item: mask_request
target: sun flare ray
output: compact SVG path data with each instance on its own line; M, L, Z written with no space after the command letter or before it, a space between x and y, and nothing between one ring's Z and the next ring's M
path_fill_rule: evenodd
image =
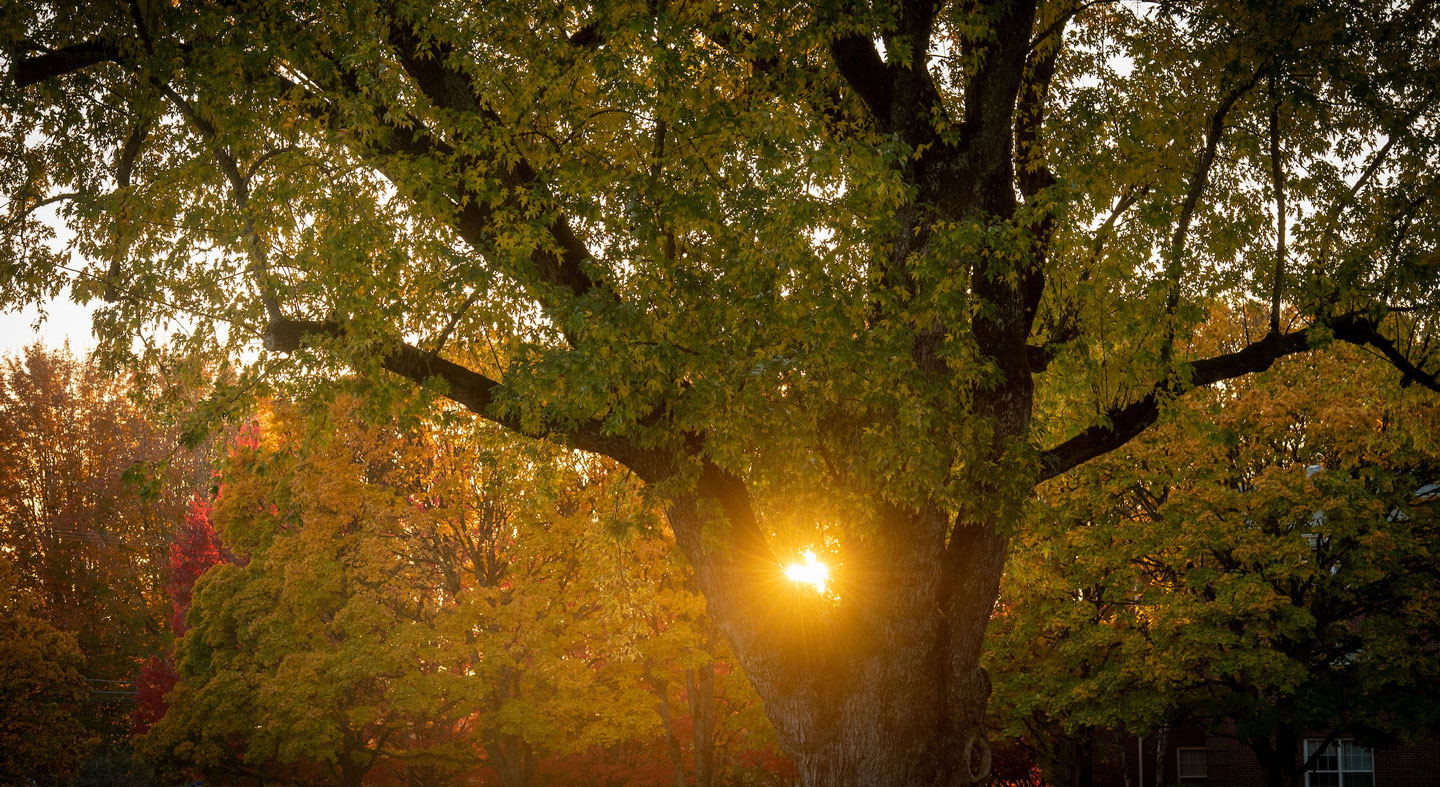
M818 559L813 550L806 550L803 554L804 562L794 562L787 566L784 571L787 578L797 585L808 585L814 588L817 593L824 593L829 576L829 567Z

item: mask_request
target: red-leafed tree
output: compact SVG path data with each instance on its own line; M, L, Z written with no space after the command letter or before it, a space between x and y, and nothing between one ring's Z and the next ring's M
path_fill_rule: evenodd
M210 501L197 495L192 500L190 509L170 548L170 578L167 588L172 602L171 629L177 638L185 633L185 616L190 606L194 584L210 567L233 558L222 544L213 526Z
M140 734L147 732L164 714L167 708L165 697L175 688L177 678L172 659L167 655L153 655L142 668L135 681L136 694L135 699L136 707L130 717L133 733Z
M185 618L190 606L195 582L212 566L234 559L233 555L225 548L213 526L211 501L197 494L192 498L190 507L169 548L170 576L166 586L171 603L170 628L176 638L184 635L186 629ZM138 734L148 731L164 714L167 708L165 697L176 686L177 676L170 653L153 655L136 678L136 708L131 715L132 730Z

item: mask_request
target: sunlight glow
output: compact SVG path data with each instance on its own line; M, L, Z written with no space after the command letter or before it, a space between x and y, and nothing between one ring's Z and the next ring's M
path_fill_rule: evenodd
M829 569L827 565L818 561L816 554L811 550L807 550L803 553L804 563L793 563L784 569L786 577L796 584L805 584L813 586L816 592L824 594L826 587L826 583L829 578Z

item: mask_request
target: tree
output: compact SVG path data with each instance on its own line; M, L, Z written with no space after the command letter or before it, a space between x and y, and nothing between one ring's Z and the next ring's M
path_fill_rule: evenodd
M166 585L171 604L169 623L170 632L176 637L183 636L185 629L185 617L190 607L195 583L211 567L234 558L221 542L212 522L210 500L197 496L191 499L190 507L170 546L170 573ZM130 718L132 730L139 735L147 731L166 713L166 695L174 688L178 680L171 654L168 650L150 657L136 679L136 707Z
M271 0L204 5L66 0L18 8L5 19L11 78L5 90L8 300L35 299L67 283L78 296L109 298L98 319L113 355L132 353L131 335L183 314L173 345L201 359L266 345L237 381L236 398L271 380L408 379L514 431L614 458L658 493L707 603L806 784L966 784L984 778L989 750L981 728L990 685L978 662L1011 531L1034 486L1127 443L1185 391L1250 374L1333 339L1374 348L1409 381L1434 389L1435 229L1436 14L1431 4L1219 2L1149 5L1021 0L860 4L356 4ZM811 603L778 578L783 532L818 530L844 550L837 603ZM1269 317L1244 347L1205 357L1188 339L1214 298L1262 300ZM72 263L40 241L48 205L75 231Z
M1102 728L1149 736L1165 723L1197 722L1237 738L1255 754L1271 787L1299 785L1319 755L1296 758L1305 735L1355 738L1376 747L1436 729L1440 661L1433 644L1440 640L1440 542L1433 479L1440 477L1440 409L1434 399L1398 388L1374 362L1351 351L1288 359L1263 375L1186 401L1158 429L1118 453L1042 490L1030 526L1018 540L989 657L1012 729L1022 731L1046 757L1052 784L1082 784L1090 766L1084 746Z
M215 516L228 541L247 560L208 571L199 585L178 655L179 684L144 747L163 761L194 764L211 777L234 776L358 784L369 775L431 786L473 781L520 787L543 783L592 783L595 773L576 770L602 763L622 782L649 785L636 761L648 747L685 782L689 773L709 787L725 764L763 750L768 729L743 678L718 668L718 642L701 642L694 632L706 625L697 595L683 591L684 572L668 551L625 473L592 458L519 445L493 428L470 430L445 420L379 425L351 398L325 409L278 408L266 421L265 439L236 449L226 470ZM706 687L687 696L691 709L704 709L690 762L668 762L658 742L662 719L651 690L677 672ZM216 556L226 550L198 529L176 542Z
M6 632L0 640L0 779L12 784L61 785L72 774L89 736L81 721L88 690L80 671L85 661L72 634L61 631L27 609L23 598L17 598L12 591L13 570L7 557L0 562L0 628Z
M176 431L149 417L130 397L139 393L130 380L104 372L96 358L77 359L67 350L50 351L35 345L19 356L0 359L0 551L13 561L12 590L24 598L33 615L74 637L85 658L85 674L95 690L83 711L90 732L123 737L127 707L124 690L147 657L158 651L166 640L165 557L189 493L209 482L205 452L185 449Z
M456 689L465 679L453 656L452 631L434 629L438 588L399 544L421 497L395 482L413 470L413 444L396 443L385 429L363 427L342 412L313 428L299 414L282 410L264 421L264 439L245 440L232 451L215 511L220 530L242 559L205 573L192 596L177 586L176 601L189 607L176 659L179 680L165 713L142 743L158 760L195 765L209 778L244 777L357 786L375 768L395 767L416 783L445 784L459 770L476 767L476 757L455 745L456 731L463 728ZM191 541L218 553L223 547L199 531ZM305 446L300 439L323 429L332 433Z

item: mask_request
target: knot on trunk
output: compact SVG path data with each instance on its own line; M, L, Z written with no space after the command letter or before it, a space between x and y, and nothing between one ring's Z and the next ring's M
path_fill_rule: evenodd
M987 738L982 730L978 728L972 728L966 739L962 753L962 765L969 784L977 784L987 780L991 773L992 757L991 748Z

